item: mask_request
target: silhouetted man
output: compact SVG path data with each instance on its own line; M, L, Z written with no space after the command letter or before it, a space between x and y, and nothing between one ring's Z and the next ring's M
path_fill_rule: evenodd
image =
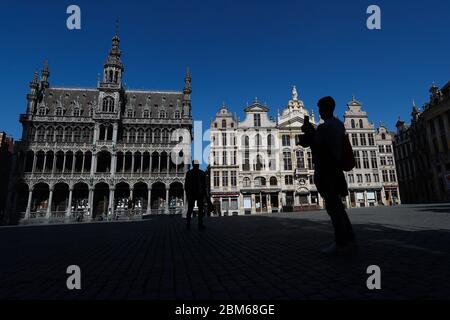
M195 204L197 201L198 213L198 226L200 230L205 229L205 227L203 224L204 208L204 204L205 198L207 194L206 181L206 175L204 171L200 170L198 161L194 160L192 163L193 168L186 173L185 186L185 190L187 198L188 203L187 218L187 229L190 230L190 224L191 218Z
M301 145L305 147L311 147L313 156L313 162L315 166L314 178L318 191L325 201L326 209L332 221L335 233L335 242L329 247L322 250L325 254L344 253L356 249L355 240L353 229L342 201L342 197L347 196L348 192L347 184L344 176L342 162L345 133L345 128L342 122L333 115L335 108L335 100L331 97L324 97L318 101L319 112L321 117L324 122L318 126L317 131L309 121L303 125L302 129L305 134L301 140Z

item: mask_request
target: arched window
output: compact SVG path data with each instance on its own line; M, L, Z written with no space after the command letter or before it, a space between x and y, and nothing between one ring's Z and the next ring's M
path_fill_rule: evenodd
M103 101L103 112L114 112L114 99L111 97L106 97Z
M76 127L74 131L74 142L81 142L82 137L81 136L81 129L80 127Z
M64 137L65 142L72 142L72 129L71 127L67 127L65 131L65 139Z
M144 131L143 129L139 129L138 131L137 140L138 143L143 143L144 141Z
M154 133L154 142L156 143L160 143L161 141L161 133L160 129L156 129Z
M43 142L45 139L45 128L43 127L39 127L37 130L37 141L39 142Z
M91 132L89 128L87 127L86 126L83 130L83 141L87 143L91 142Z
M356 127L354 119L352 119L351 122L351 128L355 129L354 128Z
M270 180L270 186L277 186L278 182L277 184L277 178L275 177L271 177Z
M58 127L56 130L56 142L62 142L63 140L64 131L62 127Z
M243 179L243 186L246 187L251 187L251 182L250 178L246 177Z
M130 129L129 134L129 143L135 143L136 139L136 133L135 129Z
M383 133L381 136L383 141L384 140L386 139L386 135Z
M226 128L227 126L226 120L224 118L222 121L222 128Z
M162 142L164 143L168 143L169 141L169 131L167 130L163 130L162 135Z
M260 147L262 143L262 139L260 134L257 134L255 137L255 145L258 147Z
M245 135L241 137L242 142L241 140L242 146L244 148L248 148L249 146L249 137L246 135Z
M363 128L363 121L361 118L359 121L359 127L362 128Z
M49 127L47 130L46 141L49 142L53 142L54 138L53 139L54 134L54 130L53 127Z

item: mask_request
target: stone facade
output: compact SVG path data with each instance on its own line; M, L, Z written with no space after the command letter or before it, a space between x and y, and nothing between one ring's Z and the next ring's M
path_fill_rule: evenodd
M307 116L314 126L318 126L313 112L307 111L294 86L292 96L287 105L275 120L268 115L269 109L257 101L245 108L245 119L241 121L229 111L226 106L222 106L211 123L211 136L210 173L211 193L216 206L216 210L222 214L249 214L273 212L305 210L324 207L324 203L314 183L314 169L310 148L304 148L299 145L299 140L302 133L301 128ZM368 120L367 113L362 110L362 104L353 98L348 104L348 109L344 115L344 124L353 146L358 167L346 174L349 187L349 194L346 201L348 207L362 207L400 204L396 170L393 152L393 135L382 125L377 129Z
M410 126L400 119L397 123L397 132L394 146L399 176L400 192L405 203L425 203L450 202L450 81L444 87L438 88L434 83L430 90L430 100L420 109L413 103L412 117Z
M116 35L104 65L103 75L95 89L61 88L50 86L49 79L50 74L47 62L41 76L36 72L30 85L26 113L20 116L23 129L22 140L17 144L15 178L10 185L11 211L14 217L29 219L38 217L47 218L64 218L80 211L90 215L93 220L125 211L129 208L141 214L176 210L184 206L184 194L183 190L184 176L190 162L192 121L191 112L191 78L188 70L184 80L184 90L176 92L130 90L123 87L124 66L121 60L120 41Z

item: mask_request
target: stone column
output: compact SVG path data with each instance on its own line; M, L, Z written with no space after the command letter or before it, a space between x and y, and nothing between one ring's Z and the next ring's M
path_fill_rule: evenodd
M62 173L66 172L65 171L66 165L66 154L64 151L63 164Z
M251 194L252 208L252 214L255 214L256 212L256 199L255 194Z
M95 153L92 154L91 165L91 175L95 175L94 174L96 170L96 164L97 154Z
M168 214L169 212L169 190L166 186L166 210Z
M110 171L111 175L115 174L116 170L117 156L116 152L115 154L114 152L111 159L111 169Z
M132 153L132 164L131 173L134 174L135 164L135 153Z
M152 190L150 186L148 189L147 209L147 214L150 214L151 212L151 196Z
M86 154L87 153L83 152L82 167L82 171L80 172L84 173L85 167L85 160Z
M33 153L34 157L33 158L32 173L33 174L35 173L36 167L37 157L36 153Z
M49 192L49 196L47 212L46 217L48 220L51 216L51 212L53 195L53 188L50 188Z
M167 169L166 174L169 175L170 165L170 154L168 154L167 157L167 163L166 167Z
M31 189L30 188L29 193L27 205L25 217L25 219L29 219L30 217L31 210L31 206L33 190Z
M72 211L72 202L73 192L73 188L70 188L69 191L69 197L68 206L66 212L66 216L69 217L71 215Z
M46 169L47 156L47 152L46 151L44 155L44 159L42 173L44 173Z
M141 176L143 172L143 167L144 155L145 154L141 153L141 163L140 172Z
M90 219L92 219L93 213L93 207L94 193L94 189L91 187L89 187L88 205L89 215L90 215Z
M110 190L109 200L108 213L109 213L113 214L114 212L114 194L115 190L116 189L112 188Z
M72 177L75 171L76 158L76 154L74 153L72 156L72 166L71 171Z
M113 143L116 143L117 141L118 128L118 124L116 123L114 123L113 126Z
M52 171L51 172L53 177L55 172L56 166L56 162L57 156L56 158L56 153L54 153L52 168Z

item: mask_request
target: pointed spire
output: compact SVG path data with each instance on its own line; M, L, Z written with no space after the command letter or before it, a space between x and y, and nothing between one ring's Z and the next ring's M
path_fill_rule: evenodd
M192 78L191 80L190 68L188 67L187 67L185 76L184 80L185 84L183 92L186 95L190 95L192 93L191 82Z
M42 71L42 84L44 88L48 88L49 86L49 84L48 79L50 75L49 68L48 60L46 59L44 63L44 67Z

